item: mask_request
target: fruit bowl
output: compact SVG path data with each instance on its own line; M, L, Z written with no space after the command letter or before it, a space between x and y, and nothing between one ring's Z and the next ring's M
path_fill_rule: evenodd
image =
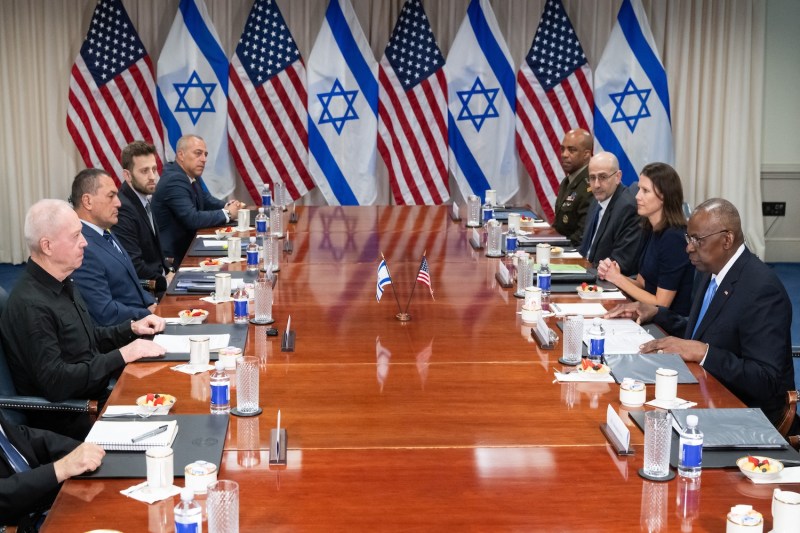
M762 456L746 456L738 459L736 463L740 470L745 476L754 481L775 479L780 474L784 467L783 463L775 459Z
M230 236L234 236L236 229L232 227L226 227L215 230L215 234L218 239L225 239Z
M198 309L187 309L179 312L178 314L181 325L193 325L200 324L205 321L209 314L208 310Z
M590 294L599 294L603 292L603 287L596 285L589 284L585 282L580 285L581 286L576 287L577 293Z
M141 396L135 401L138 406L153 407L163 407L167 410L176 403L176 398L170 394L158 393L148 393L148 394Z
M219 271L221 266L221 260L208 258L199 262L202 271Z

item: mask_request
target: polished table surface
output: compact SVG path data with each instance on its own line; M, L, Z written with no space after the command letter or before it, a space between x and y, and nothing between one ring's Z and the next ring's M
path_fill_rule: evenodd
M298 207L298 224L287 224L293 252L284 256L274 296L273 315L281 332L290 314L297 341L295 353L281 353L279 338L265 336L265 326L251 326L245 352L261 358L260 403L265 412L256 418L231 418L219 477L241 483L241 530L431 529L578 531L724 531L725 513L735 504L748 503L768 516L772 487L753 485L736 470L704 470L699 492L680 480L663 483L644 482L635 472L642 464L643 437L619 402L617 384L552 382L561 349L539 350L517 313L522 303L494 280L499 261L471 248L464 223L451 221L446 207ZM101 527L127 531L171 531L173 499L149 506L118 494L138 480L68 480L46 522L44 531L82 531ZM127 366L108 403L129 404L145 392L167 392L177 397L175 414L208 413L209 374L190 376L172 371L168 362L140 362ZM375 299L376 270L381 252L386 256L400 303L406 306L423 252L428 252L435 301L423 284L417 284L409 310L413 319L405 324L396 320L397 304L390 286L379 303ZM679 395L704 407L737 407L743 405L698 365L690 365L700 384L679 386ZM598 429L610 404L630 427L635 456L617 457ZM231 303L212 305L191 296L165 297L157 313L174 317L181 308L198 307L210 310L209 322L231 323ZM269 433L279 408L288 434L288 466L268 466ZM554 301L576 301L573 295L554 295ZM185 267L202 258L186 258Z

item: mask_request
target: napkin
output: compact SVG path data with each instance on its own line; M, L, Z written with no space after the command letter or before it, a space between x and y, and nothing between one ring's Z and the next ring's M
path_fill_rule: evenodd
M216 299L212 296L206 296L200 298L201 301L205 301L210 303L217 304L223 303L232 302L232 298L229 298L225 300L218 300Z
M674 399L676 400L670 401L660 400L654 399L650 401L646 402L646 404L654 407L663 409L667 410L682 409L687 409L693 407L697 405L697 403L679 398Z
M120 493L128 497L150 504L176 495L181 492L181 488L174 485L157 489L150 489L146 481L120 491Z
M237 262L241 262L246 260L246 258L242 257L236 259L232 259L228 257L223 257L218 260L222 263L228 264Z
M603 374L573 371L567 373L557 372L556 370L555 375L556 381L561 382L591 382L614 383L615 380L611 374Z
M173 370L191 375L202 373L216 368L211 365L194 365L186 363L187 364L181 364L170 368Z
M128 405L110 405L106 407L103 416L112 415L118 416L125 415L136 415L143 414L152 416L153 415L167 415L171 409L171 405L161 405L154 408L150 406Z
M793 483L800 483L800 467L794 467L790 468L784 468L778 475L778 476L771 479L755 479L749 478L754 484L770 484Z

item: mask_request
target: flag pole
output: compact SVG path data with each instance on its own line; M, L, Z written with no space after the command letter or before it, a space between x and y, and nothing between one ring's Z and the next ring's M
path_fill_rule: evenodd
M398 306L398 313L396 314L396 318L401 321L406 321L410 320L410 316L406 313L403 313L396 291L394 287L394 283L393 279L391 284L394 297ZM388 262L386 262L384 254L380 251L382 259L386 265L387 274L388 274L391 280L392 277L388 266ZM406 318L401 318L402 315Z
M406 308L406 315L411 301L414 291L417 284L417 277L415 276L413 285L411 293L410 293ZM423 253L423 261L426 256L427 251L426 249ZM418 273L419 275L419 271L422 267L422 261L421 259L420 265L418 269Z

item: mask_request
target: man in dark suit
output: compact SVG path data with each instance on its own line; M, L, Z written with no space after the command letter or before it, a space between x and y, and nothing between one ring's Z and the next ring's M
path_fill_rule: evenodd
M579 251L595 268L600 260L609 258L619 264L621 272L627 276L637 273L642 232L635 199L621 182L622 176L616 156L609 152L601 152L591 158L588 165L589 181L594 198L590 204L585 231Z
M118 220L112 229L115 236L129 255L140 280L147 283L148 289L154 291L157 297L161 296L174 275L174 269L166 260L162 250L159 233L152 214L151 197L156 188L157 170L156 147L143 141L136 141L123 148L121 155L124 182L119 190L120 207L118 213Z
M555 204L555 216L553 224L554 229L569 239L573 246L581 246L587 215L592 196L588 181L588 163L592 155L593 137L588 131L581 129L575 129L566 133L560 147L562 168L567 176L561 181Z
M0 525L18 525L20 531L28 531L33 529L42 512L50 507L62 483L67 479L98 468L105 454L102 448L94 444L84 443L49 431L14 425L5 419L0 410L0 517ZM8 450L8 443L13 447Z
M102 326L116 325L125 320L137 320L153 313L156 307L155 297L142 288L130 257L109 230L117 222L120 203L117 188L113 180L105 171L97 169L87 169L80 172L73 180L71 202L82 223L82 232L87 242L82 265L74 271L73 278L78 285L95 323Z
M204 187L201 176L204 170L208 154L204 140L200 137L193 135L185 135L178 140L176 147L176 158L174 162L166 164L152 200L154 217L158 225L165 255L177 267L188 249L198 229L223 225L235 220L239 209L243 204L235 200L226 202L213 197Z
M739 214L735 207L726 200L715 198L706 201L696 208L688 221L687 232L687 250L691 262L702 274L689 316L685 317L664 308L649 305L625 304L614 309L608 316L626 316L653 322L675 335L647 343L640 348L642 353L664 352L680 354L684 360L699 363L748 406L761 408L773 423L777 422L783 410L786 392L795 389L791 345L792 307L784 286L771 270L745 247Z

